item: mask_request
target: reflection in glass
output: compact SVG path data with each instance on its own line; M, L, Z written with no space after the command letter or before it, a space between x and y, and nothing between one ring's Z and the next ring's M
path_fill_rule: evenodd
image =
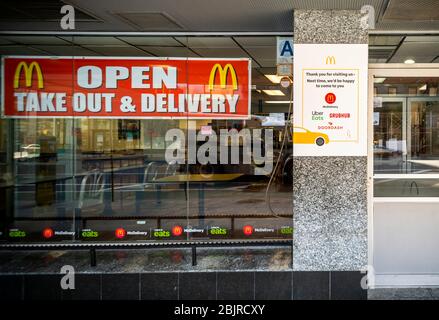
M439 128L439 98L437 89L439 82L438 78L380 78L380 83L375 83L374 114L374 195L378 197L437 197L439 193ZM390 87L395 88L394 97L386 90Z
M374 120L374 138L373 142L374 160L374 173L400 173L404 172L405 148L404 130L403 129L405 119L403 110L404 102L396 100L384 100L381 97L374 105L373 122Z
M284 103L290 92L262 75L276 73L270 59L252 62L251 114L259 116L245 121L207 119L194 121L187 119L111 119L67 118L53 119L33 118L0 120L0 221L1 236L5 241L36 242L55 241L149 241L209 239L292 239L292 138L283 134L289 105ZM256 161L252 152L249 164L243 161L248 151L243 140L238 141L239 160L233 163L231 153L225 157L226 163L203 163L186 161L194 154L188 147L188 131L192 125L197 134L209 136L225 130L248 131L251 137L250 152L259 141L262 146L261 157L267 156L265 132L272 131L272 160L281 159L276 172L256 175L256 171L265 165ZM192 57L218 56L216 48L204 48L223 40L233 45L263 45L275 53L276 36L264 37L211 37L207 38L199 37L124 37L125 44L118 54L127 48L127 55L132 55L134 46L142 46L138 57L145 57L145 52L169 56ZM57 46L59 53L51 53L48 45L45 50L53 55L71 55L79 49L82 54L110 56L112 48L97 42L91 51L84 47L79 47L80 37L63 37L66 44ZM174 129L182 130L184 143L180 148L186 162L167 161L166 154L174 141L166 141L167 132ZM267 96L259 87L281 92L279 99ZM206 141L195 141L197 153ZM261 124L260 119L266 119L270 114L274 121ZM217 154L220 160L221 141L217 140ZM232 50L224 55L235 57L237 51ZM266 100L283 102L281 104L267 104ZM272 173L273 184L266 190ZM283 153L279 154L285 140Z

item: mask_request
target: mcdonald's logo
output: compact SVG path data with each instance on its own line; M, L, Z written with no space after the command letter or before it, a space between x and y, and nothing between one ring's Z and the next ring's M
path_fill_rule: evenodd
M243 228L243 233L248 236L250 236L252 234L254 230L252 226L250 225L245 225Z
M38 63L34 61L30 63L30 65L29 66L26 62L22 61L17 66L15 71L14 80L14 88L19 88L20 82L21 71L24 70L25 82L26 87L31 87L32 85L32 78L34 70L36 71L38 82L38 88L41 89L44 87L44 82L42 72L40 67Z
M213 91L215 80L216 73L218 70L220 77L220 87L224 89L226 88L227 76L229 72L230 71L232 82L233 90L237 90L238 89L237 84L237 80L236 73L234 67L230 64L226 64L224 68L219 64L215 64L211 70L209 80L209 89Z
M335 94L331 93L327 93L325 96L325 100L328 104L332 104L336 101L336 97Z
M326 64L336 64L336 60L334 56L327 56L326 59Z
M115 236L120 239L124 238L126 235L126 230L122 228L117 228L115 231Z

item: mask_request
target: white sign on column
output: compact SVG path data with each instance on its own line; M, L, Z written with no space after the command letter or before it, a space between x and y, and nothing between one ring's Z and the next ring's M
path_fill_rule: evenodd
M294 156L367 156L367 88L368 48L367 44L294 44L295 59L294 78Z

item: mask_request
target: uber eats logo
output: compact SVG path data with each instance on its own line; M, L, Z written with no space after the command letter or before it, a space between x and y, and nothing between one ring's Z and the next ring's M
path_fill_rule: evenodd
M9 237L14 238L22 238L26 237L26 232L18 229L11 229L9 232Z
M153 236L157 238L166 238L170 237L171 234L170 231L165 230L161 229L155 229L153 232Z
M293 233L293 228L289 226L283 226L282 228L281 226L280 233L284 235L289 235Z
M312 111L312 120L315 121L324 120L323 112L319 111Z
M86 230L82 230L81 234L83 238L97 238L99 236L99 232L98 231L94 231L90 229L84 229Z
M227 229L218 227L212 227L209 231L210 234L213 235L226 235L227 233Z

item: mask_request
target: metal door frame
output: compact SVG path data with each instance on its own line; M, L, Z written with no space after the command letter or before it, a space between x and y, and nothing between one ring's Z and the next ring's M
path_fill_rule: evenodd
M390 96L386 97L382 97L382 101L385 102L398 102L402 103L402 111L401 109L402 115L402 129L401 127L402 133L401 131L403 141L407 141L408 137L407 136L407 99L402 97L394 96ZM407 160L407 149L403 154L403 159ZM403 166L404 172L406 169L406 165ZM372 127L372 139L373 137L373 125Z

